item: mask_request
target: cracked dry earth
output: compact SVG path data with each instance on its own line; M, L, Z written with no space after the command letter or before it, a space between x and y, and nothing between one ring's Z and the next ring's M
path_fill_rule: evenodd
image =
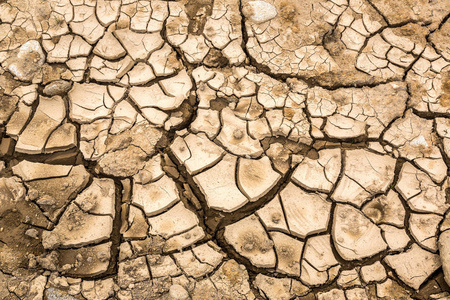
M0 299L186 299L355 300L450 299L450 56L450 0L198 0L194 1L80 0L0 0Z

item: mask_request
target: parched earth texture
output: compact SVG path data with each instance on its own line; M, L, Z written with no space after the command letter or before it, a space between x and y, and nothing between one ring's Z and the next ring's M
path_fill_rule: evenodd
M279 300L450 299L450 55L450 0L108 0L0 0L0 299L121 299Z

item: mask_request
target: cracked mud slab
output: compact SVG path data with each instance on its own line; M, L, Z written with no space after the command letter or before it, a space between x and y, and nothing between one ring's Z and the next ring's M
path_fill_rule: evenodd
M0 299L76 299L80 300L187 299L351 300L450 299L450 9L450 0L179 0L0 0Z

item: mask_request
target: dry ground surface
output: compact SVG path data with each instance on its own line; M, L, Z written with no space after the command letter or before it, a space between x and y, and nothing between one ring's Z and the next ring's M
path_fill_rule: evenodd
M450 299L450 70L450 0L184 0L180 1L96 0L0 0L0 299L128 299L357 300Z

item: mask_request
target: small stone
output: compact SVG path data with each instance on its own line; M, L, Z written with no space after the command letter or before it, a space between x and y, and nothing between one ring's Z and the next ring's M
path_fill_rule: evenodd
M277 11L275 7L271 4L267 2L263 1L250 1L245 4L243 8L243 12L244 16L248 18L252 21L256 23L261 23L269 21L277 16Z
M43 93L49 96L60 95L65 95L71 88L71 83L67 81L62 80L58 80L52 82L45 86Z
M38 239L39 237L39 233L36 229L32 228L33 229L29 229L24 233L28 236L34 239Z
M39 42L35 40L31 40L23 44L19 49L16 55L10 58L7 62L9 71L20 80L25 81L33 81L36 75L40 72L43 65L45 61L45 55L43 51Z

